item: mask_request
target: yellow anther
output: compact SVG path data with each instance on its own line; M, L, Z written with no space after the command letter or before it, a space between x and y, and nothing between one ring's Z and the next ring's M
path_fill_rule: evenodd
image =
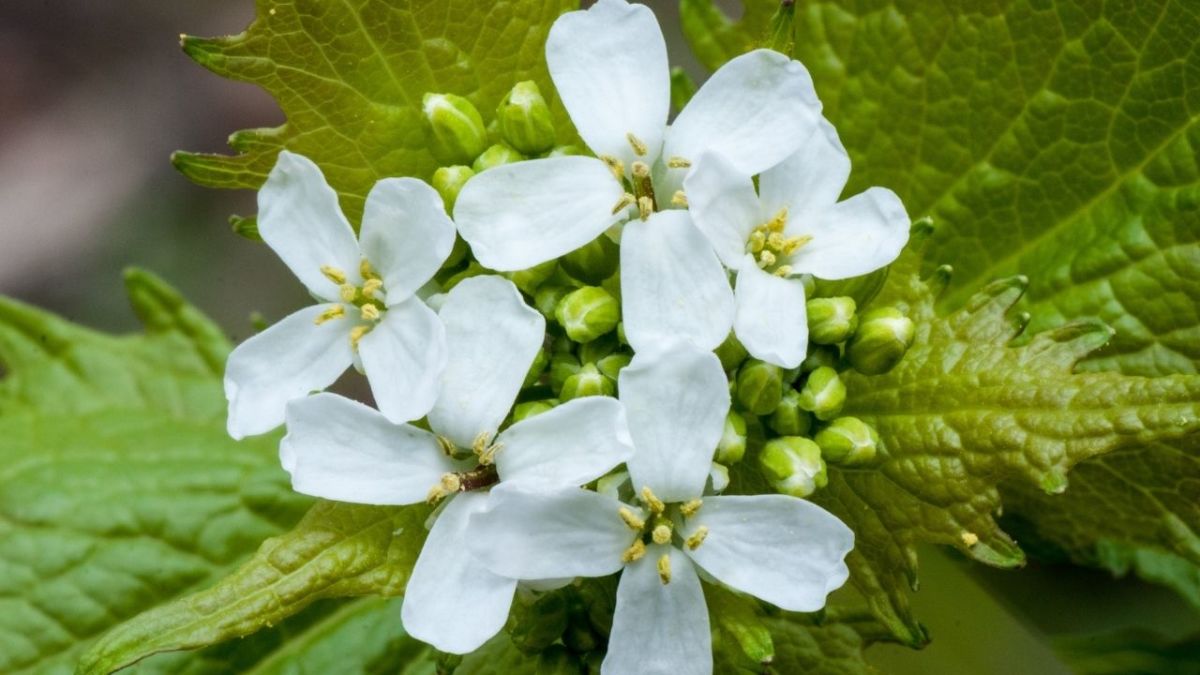
M688 200L683 190L677 190L673 195L671 201L672 205L683 208L688 207Z
M599 155L599 159L607 165L614 176L619 181L624 181L624 165L620 160L610 155Z
M801 248L812 240L812 235L803 235L789 238L784 244L782 251L783 255L792 255Z
M342 284L339 289L339 294L342 301L348 303L353 303L357 296L358 288L350 284Z
M641 161L634 161L632 164L632 171L634 178L643 179L650 177L650 169L649 165Z
M766 246L773 251L781 251L785 244L785 240L783 234L777 231L772 231L768 236L766 242Z
M451 440L444 436L438 435L436 438L439 445L444 454L451 457L456 454L457 448L455 444Z
M641 493L641 501L648 506L655 515L662 514L665 510L665 504L658 498L654 494L649 486L643 486Z
M346 277L343 271L335 267L328 265L322 265L320 268L321 273L332 282L339 285L346 283Z
M762 251L765 245L767 237L764 229L760 226L751 233L749 238L748 245L749 252L756 254Z
M434 485L427 494L426 502L430 504L436 504L449 494L439 485Z
M700 526L686 539L685 543L689 550L696 550L703 542L710 530L705 526Z
M345 308L341 305L335 305L330 307L315 318L314 323L317 325L321 325L328 321L343 317L345 314Z
M364 325L360 325L353 328L350 333L350 341L353 349L357 350L360 341L372 328L372 326Z
M657 560L657 569L660 580L664 586L669 583L671 579L671 567L669 554L664 554Z
M767 229L773 232L783 232L788 216L788 210L785 206L777 212L766 225Z
M965 531L961 533L961 538L964 544L968 547L972 547L978 543L979 539L978 535L972 532Z
M487 431L481 432L473 439L472 450L477 456L482 454L486 451L490 435Z
M376 293L382 289L383 283L381 279L373 278L365 281L362 287L362 294L364 298L370 299L374 299Z
M462 486L461 478L456 473L445 473L440 480L440 487L448 493L457 492L461 490Z
M663 545L667 544L671 541L672 533L672 529L670 525L666 523L660 523L652 530L652 540L657 544Z
M372 304L366 304L361 307L361 316L363 320L372 321L378 321L382 315L378 307Z
M479 463L484 466L488 466L494 463L496 454L504 447L502 443L497 443L490 446L483 452L479 456Z
M637 561L645 555L646 550L645 545L641 539L636 539L623 553L621 558L624 563L631 563Z
M780 277L786 278L792 274L793 268L789 265L782 265L775 270L773 274Z
M378 279L379 275L375 271L369 261L364 258L360 263L360 274L364 280Z
M777 262L776 256L770 250L764 250L759 253L757 265L761 268L764 269L773 265Z
M619 516L628 527L633 530L639 532L645 527L645 521L639 517L629 508L622 506L618 511Z
M635 196L631 193L626 192L623 195L614 206L612 210L612 214L616 214L628 207L636 204L637 200Z
M691 166L691 161L685 158L677 156L673 156L668 159L667 166L670 168L687 168Z
M654 212L654 200L649 196L643 196L637 199L637 202L639 210L639 215L642 220L646 220Z
M684 503L680 507L680 511L683 516L689 518L695 515L701 507L703 503L701 499L695 499Z
M627 133L626 137L636 155L643 156L647 154L648 148L644 142L631 133Z

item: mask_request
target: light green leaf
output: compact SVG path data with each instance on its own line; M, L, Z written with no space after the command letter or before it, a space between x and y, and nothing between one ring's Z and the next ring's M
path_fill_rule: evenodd
M503 96L518 81L534 79L543 92L553 93L544 62L544 42L551 20L578 3L567 0L446 0L434 3L415 0L257 0L257 18L243 34L212 39L184 36L183 49L200 64L223 77L258 84L276 98L288 120L280 127L236 132L229 139L238 156L175 153L174 164L192 180L210 187L255 189L264 181L278 151L285 148L309 157L320 165L352 222L358 221L367 192L378 179L390 176L416 176L427 180L438 166L429 151L420 100L426 92L451 93L467 97L489 122ZM563 143L571 139L565 111L554 96L552 106Z

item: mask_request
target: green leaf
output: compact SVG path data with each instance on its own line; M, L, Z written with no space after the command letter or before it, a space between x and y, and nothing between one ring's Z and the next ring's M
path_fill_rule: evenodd
M69 673L83 648L108 628L157 604L208 585L239 563L262 539L289 528L307 508L308 500L292 493L279 466L274 436L236 443L224 431L225 405L220 376L229 346L216 327L163 282L145 272L131 271L125 276L130 298L146 329L143 335L116 337L99 334L13 300L0 298L0 362L8 373L0 383L0 621L0 673Z
M1054 648L1077 675L1121 675L1127 673L1183 674L1196 672L1200 667L1200 635L1173 642L1143 630L1127 630L1115 633L1061 638L1055 641Z
M246 31L236 36L211 39L184 36L181 43L186 53L203 66L223 77L257 84L274 96L286 116L286 124L276 128L239 131L229 138L237 156L178 153L172 158L177 168L194 181L210 187L256 189L264 180L279 150L286 148L315 160L339 194L348 218L357 223L368 189L381 177L409 175L427 179L438 166L429 151L420 99L426 92L451 93L467 97L489 121L503 97L517 81L535 80L543 92L553 92L542 52L549 25L561 12L578 5L570 0L447 0L435 3L404 0L257 0L257 17ZM562 143L572 139L564 109L555 97L551 102Z

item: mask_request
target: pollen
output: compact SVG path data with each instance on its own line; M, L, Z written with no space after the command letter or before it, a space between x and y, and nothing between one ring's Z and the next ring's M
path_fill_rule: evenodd
M639 161L632 162L632 171L634 178L643 179L650 177L650 168L645 162Z
M330 265L322 265L320 268L321 273L328 279L335 284L341 285L346 283L347 279L343 271Z
M668 159L667 166L670 168L687 168L691 166L691 161L685 158L677 156L673 156Z
M625 177L625 172L623 163L618 159L610 155L599 155L599 159L607 165L617 180L623 182Z
M685 545L691 550L696 550L703 542L709 533L709 529L705 526L699 526L685 541Z
M775 254L768 250L764 250L759 253L757 265L761 268L765 269L776 264L777 260Z
M641 493L641 501L646 504L654 514L659 515L665 511L665 505L653 492L649 486L643 486Z
M978 543L979 539L978 535L972 532L966 531L961 533L961 539L967 547L972 547Z
M785 255L791 255L808 243L812 241L812 235L803 235L801 236L797 236L787 239L784 243L782 251Z
M366 304L361 307L361 316L363 320L372 321L378 321L381 317L381 313L377 306L372 304Z
M363 258L360 263L360 274L364 280L376 279L380 278L378 274L367 259Z
M695 515L701 507L703 503L701 499L695 499L684 503L680 507L680 511L683 516L689 518Z
M636 539L622 554L622 562L627 563L632 563L642 558L646 552L646 548L641 539Z
M657 560L657 569L660 580L664 586L671 581L671 567L669 554L664 554Z
M358 293L358 288L350 284L346 283L340 286L339 290L339 294L342 301L348 303L354 303Z
M639 215L641 220L645 220L654 212L654 202L652 197L648 196L643 196L638 198L637 202L639 210Z
M670 524L666 523L660 523L652 530L652 539L656 544L665 545L671 541L672 533L672 528Z
M628 207L637 203L637 199L632 193L626 192L623 195L614 206L612 210L612 214L615 215Z
M760 226L751 233L748 243L748 248L749 252L757 254L763 250L766 244L767 238L764 226Z
M331 320L343 317L345 314L345 308L341 305L335 305L328 308L315 318L314 323L319 326Z
M618 511L619 516L628 527L636 532L643 530L645 526L645 521L639 517L629 508L622 506Z
M792 266L788 265L782 265L773 272L774 275L785 278L791 275L793 270Z
M436 437L439 447L446 456L451 457L455 455L457 449L455 445L451 440L444 436L438 435Z
M439 487L448 493L451 493L460 491L462 487L462 482L460 477L454 473L446 473L441 477Z
M632 133L627 133L626 138L637 156L643 156L647 154L648 148L646 144Z
M353 328L350 333L350 341L353 349L357 350L359 343L364 336L371 331L372 326L364 325L360 325Z
M686 195L683 190L677 190L673 195L671 201L672 205L683 208L688 208L688 201Z
M788 210L785 206L777 212L766 224L767 229L772 232L782 232L786 224L788 216Z
M369 299L375 299L376 294L382 289L383 283L381 279L375 278L365 280L361 290L363 297Z

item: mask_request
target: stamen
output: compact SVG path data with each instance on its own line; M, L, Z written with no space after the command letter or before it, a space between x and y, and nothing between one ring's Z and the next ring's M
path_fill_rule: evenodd
M763 269L772 266L777 262L776 257L770 250L764 250L759 253L758 260L758 266Z
M691 550L696 550L703 542L709 532L708 527L701 525L685 541L686 546Z
M632 170L634 178L643 179L650 177L650 167L644 162L636 161L632 163Z
M488 432L480 432L473 441L472 450L478 457L486 451L489 438Z
M628 207L637 203L636 197L631 193L626 192L614 206L612 212L613 216Z
M664 554L657 560L657 568L660 579L663 585L665 585L669 583L671 579L671 571L670 558L669 554Z
M332 282L339 285L346 283L346 277L343 271L335 267L328 265L322 265L320 268L321 273Z
M460 477L454 473L445 473L440 480L440 487L448 493L451 493L460 491L462 487L462 482Z
M496 443L487 448L483 453L479 455L479 463L484 466L489 466L493 464L497 453L504 447L503 443Z
M691 166L691 161L685 158L677 156L673 156L668 159L667 166L670 168L687 168Z
M340 286L339 291L340 297L343 302L349 303L353 303L359 290L354 286L350 284L344 284Z
M633 544L624 551L621 558L624 563L631 563L637 561L645 555L646 550L645 545L640 538L633 542Z
M788 215L788 209L785 207L779 210L766 225L768 230L775 232L782 232L786 223Z
M624 166L620 160L610 155L600 155L599 159L605 163L618 181L624 182Z
M813 239L812 235L802 235L789 238L785 243L783 247L782 253L789 256L793 254Z
M684 208L688 207L688 203L687 198L683 190L677 190L673 195L671 201L672 205Z
M648 150L646 144L631 133L627 133L626 137L636 155L643 156L647 154Z
M381 313L377 306L370 304L366 304L361 307L361 316L363 320L372 321L378 321L381 317Z
M381 279L372 278L365 281L362 287L362 294L365 299L374 299L375 294L384 287Z
M364 258L360 263L360 274L364 280L376 279L380 278L379 276L373 268L369 261Z
M636 532L640 532L645 526L645 521L637 516L632 510L626 507L622 506L618 511L619 516L628 527Z
M364 336L371 331L372 326L364 325L360 325L353 328L350 333L350 341L353 349L357 350L359 343Z
M689 518L695 515L701 507L703 503L701 499L695 499L685 503L680 506L680 511L683 516Z
M655 515L662 514L665 510L665 504L658 498L654 494L649 486L643 486L641 493L642 502L646 504Z
M760 226L751 233L748 244L750 252L756 254L763 250L766 242L766 233L764 227Z
M793 270L792 266L788 265L783 265L775 270L774 275L784 278L790 276Z
M341 305L336 305L327 309L315 318L314 323L319 326L331 320L343 317L345 314L345 308Z
M641 196L637 202L639 210L639 215L642 220L646 220L654 211L654 202L652 197L648 196Z
M660 523L652 530L652 539L656 544L665 545L671 541L672 531L671 525L667 523Z
M436 438L439 445L444 454L449 457L453 457L456 453L457 447L451 440L444 436L438 435Z
M439 485L434 485L427 494L426 502L430 504L436 504L447 496L449 494Z
M782 233L777 231L772 231L767 238L766 244L769 249L776 251L780 251L783 247L785 243L784 237Z

